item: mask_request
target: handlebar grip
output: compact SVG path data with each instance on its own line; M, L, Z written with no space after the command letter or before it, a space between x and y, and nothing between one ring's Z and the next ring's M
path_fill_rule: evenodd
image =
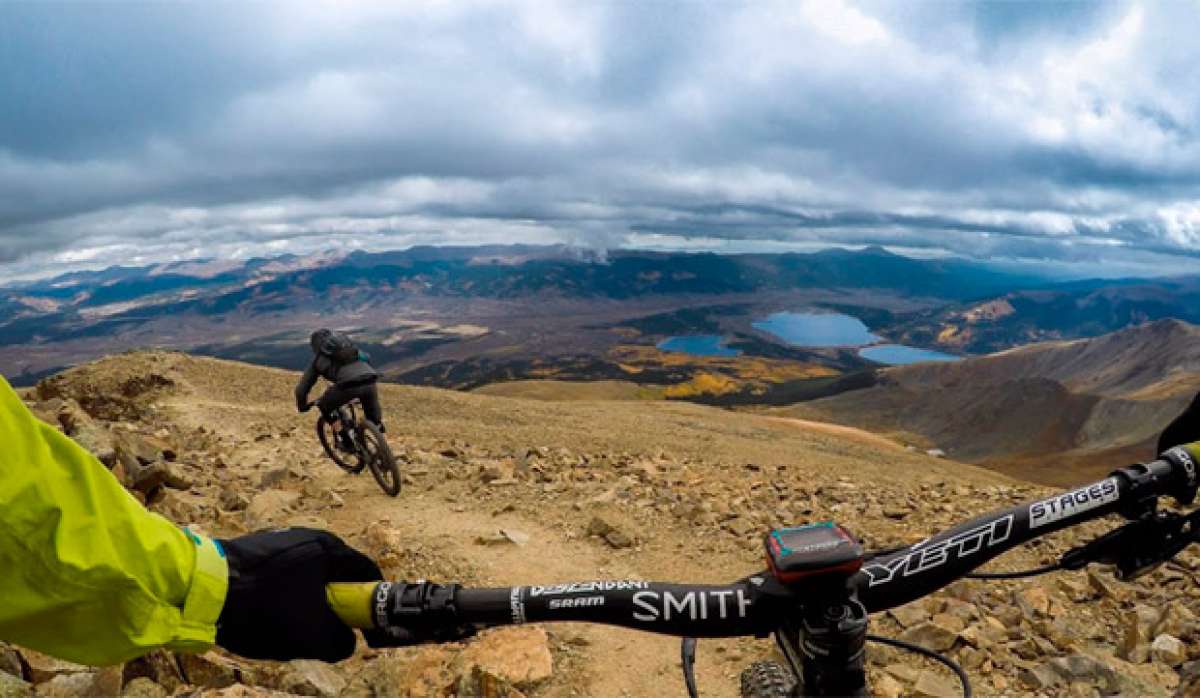
M373 629L375 625L374 617L372 611L372 602L378 582L368 582L366 583L331 583L326 585L326 598L330 607L347 626L362 629Z

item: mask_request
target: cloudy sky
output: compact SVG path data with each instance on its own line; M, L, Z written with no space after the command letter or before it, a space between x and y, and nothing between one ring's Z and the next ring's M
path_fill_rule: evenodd
M532 2L318 3L0 3L0 281L67 269L184 258L486 242L563 242L600 248L769 250L878 243L904 252L1051 263L1108 274L1200 272L1200 0L1165 3L985 3L844 1L553 4Z

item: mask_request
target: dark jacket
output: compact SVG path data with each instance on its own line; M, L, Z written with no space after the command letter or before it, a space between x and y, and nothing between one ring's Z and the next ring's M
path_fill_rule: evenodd
M319 354L312 361L295 388L295 393L298 409L303 409L307 403L309 393L316 383L319 376L335 384L343 387L362 384L378 380L378 374L372 366L366 361L360 360L338 367L329 357Z

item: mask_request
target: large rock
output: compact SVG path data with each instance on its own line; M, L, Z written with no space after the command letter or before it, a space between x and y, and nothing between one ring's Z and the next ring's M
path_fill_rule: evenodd
M456 695L448 690L456 679L449 668L461 646L451 645L435 645L400 654L396 651L384 651L379 659L368 663L352 677L350 683L342 693L342 698L382 698L386 696L405 696L411 698L440 698Z
M284 490L272 489L260 493L253 498L243 514L248 527L252 530L266 528L272 525L281 523L293 513L293 508L299 501L299 494Z
M148 464L132 464L126 459L122 459L121 464L126 475L126 486L150 497L164 487L179 490L190 490L194 484L193 480L185 473L180 465L164 461L155 461Z
M1157 636L1150 645L1150 658L1173 667L1183 664L1187 659L1187 649L1183 642L1174 636L1165 633Z
M33 696L33 685L15 676L5 672L0 672L0 698L29 698Z
M920 602L914 602L897 607L889 610L888 615L892 616L902 627L909 628L917 625L930 619L930 614Z
M239 682L240 676L239 667L235 662L212 651L202 654L186 654L182 653L178 655L179 663L185 680L190 684L205 688L223 688Z
M4 643L0 643L0 673L6 673L19 678L23 678L24 674L20 656L16 650Z
M632 547L637 539L618 521L610 516L599 514L594 516L589 523L587 530L587 535L599 537L612 547L619 549Z
M901 636L903 640L914 643L935 651L942 652L950 650L958 639L958 634L953 630L935 622L925 622L907 629Z
M72 674L86 673L92 671L89 667L53 657L32 650L22 649L21 654L28 669L28 679L35 684L41 684L49 681L58 676Z
M1055 668L1047 663L1022 666L1018 672L1018 679L1023 686L1027 688L1042 691L1063 684L1063 678Z
M960 698L962 689L948 680L928 671L923 671L919 675L910 695L916 698Z
M39 697L46 698L92 698L98 696L116 696L120 694L121 686L121 670L118 666L94 671L57 675L47 682L37 684L36 692Z
M116 443L112 434L103 426L94 420L73 400L63 400L58 410L56 417L64 432L84 448L93 454L108 468L112 468L117 461Z
M1122 640L1117 653L1121 658L1134 663L1141 663L1147 661L1149 654L1149 644L1152 637L1152 630L1159 622L1162 614L1157 610L1143 604L1137 604L1133 609L1125 613L1122 620L1124 628Z
M169 692L173 692L185 683L176 655L163 650L156 650L128 662L124 669L124 680L127 684L137 678L147 678L162 686Z
M550 677L554 668L546 632L539 627L522 626L499 629L484 634L465 649L459 659L462 666L476 665L483 668L487 673L508 681L518 688L530 687Z
M456 677L453 683L448 688L448 695L477 698L525 698L525 694L518 690L502 677L496 676L481 666L473 665L468 670Z
M236 487L232 485L227 484L223 485L219 495L218 500L221 509L230 512L238 512L246 510L250 503L250 498L245 495Z
M346 679L330 665L322 662L309 660L299 660L290 662L279 678L278 688L292 694L328 698L339 695L346 686Z
M124 431L118 433L115 439L117 451L122 460L131 459L142 465L147 465L163 459L163 448L161 444L133 432Z
M121 698L166 698L170 695L164 687L145 677L138 677L127 683L123 688L121 694Z

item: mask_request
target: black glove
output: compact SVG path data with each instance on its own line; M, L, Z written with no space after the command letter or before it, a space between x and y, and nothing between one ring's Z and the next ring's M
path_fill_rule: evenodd
M329 607L324 586L331 582L367 582L381 580L382 574L377 564L330 532L301 528L294 528L252 534L221 542L229 563L229 590L218 622L217 645L246 658L279 660L312 659L335 662L353 655L356 642L355 634Z

